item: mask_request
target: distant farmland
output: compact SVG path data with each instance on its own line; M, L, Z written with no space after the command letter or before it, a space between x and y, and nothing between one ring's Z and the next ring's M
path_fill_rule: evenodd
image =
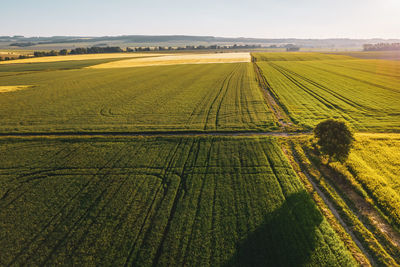
M108 59L112 58L113 59L117 58L124 59L128 58L145 57L159 56L163 54L140 53L104 53L100 54L94 54L72 55L57 56L39 57L35 57L10 61L6 61L0 62L0 65L20 64L35 63L57 62L64 61L78 61L94 59Z
M165 55L161 55L157 57L146 57L123 60L91 66L91 68L117 68L138 67L149 66L166 65L189 64L196 64L219 63L227 63L250 62L251 58L250 53L215 53L193 54L185 54Z

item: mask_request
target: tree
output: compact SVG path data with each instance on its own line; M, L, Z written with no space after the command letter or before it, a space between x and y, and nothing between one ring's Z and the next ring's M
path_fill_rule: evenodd
M354 139L353 133L352 132L345 122L332 119L329 119L319 123L314 130L314 135L318 140L317 144L319 145L321 153L322 153L328 156L328 164L332 159L341 162L346 161L351 150Z

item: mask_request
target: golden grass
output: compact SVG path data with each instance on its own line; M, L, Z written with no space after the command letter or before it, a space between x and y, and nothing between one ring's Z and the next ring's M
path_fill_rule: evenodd
M124 68L133 67L150 66L165 65L188 64L195 64L218 63L228 63L247 62L251 61L250 53L215 53L211 54L188 54L168 55L164 55L157 57L140 58L136 58L125 60L100 64L88 67L89 68L103 69L104 68Z
M0 93L4 93L9 92L20 90L26 89L32 87L31 85L17 85L15 86L0 86Z
M350 154L347 164L353 171L357 180L365 187L377 204L384 212L395 224L400 225L400 182L399 178L400 170L400 134L357 134L354 148Z
M365 173L365 176L374 177L373 173L386 179L385 184L389 184L394 183L394 186L400 195L400 182L397 175L400 173L400 134L387 134L383 133L381 134L356 134L356 141L355 146L349 158L349 163L356 165L356 163L364 163L368 167L356 169L361 173ZM367 174L368 169L371 172Z
M40 57L36 57L24 59L20 59L11 61L6 61L0 62L0 64L10 64L31 63L40 63L49 62L68 61L87 60L94 59L125 58L148 57L152 57L162 55L162 54L139 53L106 53L104 54L90 54L74 55L58 56Z
M362 139L366 138L373 139L380 139L384 140L391 139L400 139L400 133L355 133L356 140L357 139Z

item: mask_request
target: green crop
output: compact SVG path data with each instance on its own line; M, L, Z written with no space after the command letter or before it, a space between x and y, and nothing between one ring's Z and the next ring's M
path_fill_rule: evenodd
M268 83L272 93L278 101L288 113L294 123L309 128L313 127L322 120L329 118L343 119L347 121L358 131L380 132L385 131L400 132L400 88L399 72L400 62L381 61L339 60L307 60L307 55L304 61L262 61L258 59L257 63Z
M355 262L327 221L321 214L292 169L275 141L268 138L224 138L220 137L198 138L187 138L79 139L38 139L2 140L0 148L4 159L0 163L0 216L1 220L0 261L3 265L121 265L148 266L152 265L223 266L285 266L292 265L333 266L354 266Z
M229 131L244 130L270 130L276 127L270 111L255 81L253 69L250 62L237 64L207 64L115 69L81 69L48 71L0 73L0 85L34 85L28 90L0 94L0 132L86 131L128 131L189 130L206 131L225 130ZM42 63L47 66L51 63Z

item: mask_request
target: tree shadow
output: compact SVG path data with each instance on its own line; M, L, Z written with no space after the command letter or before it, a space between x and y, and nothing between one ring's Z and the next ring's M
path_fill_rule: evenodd
M317 246L318 240L318 232L316 228L319 226L323 219L322 215L306 191L302 191L288 196L283 205L266 215L263 223L243 241L239 243L236 252L233 257L226 262L224 266L300 266L309 262L311 256Z

